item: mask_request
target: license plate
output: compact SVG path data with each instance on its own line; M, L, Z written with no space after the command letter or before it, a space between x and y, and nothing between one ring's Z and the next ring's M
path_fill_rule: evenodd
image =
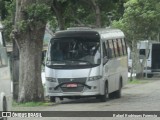
M72 88L77 87L77 84L73 83L71 84L67 84L68 89L69 88Z

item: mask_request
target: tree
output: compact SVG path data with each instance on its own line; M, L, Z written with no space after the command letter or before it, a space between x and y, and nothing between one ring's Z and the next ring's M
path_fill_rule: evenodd
M5 6L7 1L10 1L8 0L0 0L0 16L2 20L4 20L7 14L7 10Z
M2 21L2 22L5 27L4 31L4 35L3 33L5 39L7 42L11 42L11 40L9 36L10 32L11 34L12 28L12 27L14 19L15 5L15 0L0 0L0 14Z
M160 24L160 20L159 22L160 16L160 4L159 0L130 0L126 3L125 4L125 9L123 17L119 21L115 21L111 24L115 27L117 27L123 30L124 31L127 38L127 42L129 43L130 47L132 46L136 47L131 50L138 51L134 49L136 49L137 43L140 40L147 40L145 39L151 40L149 39L155 40L159 34L160 32L160 27L159 29ZM135 65L135 69L136 68L140 69L137 67L141 66L141 72L139 73L143 73L144 65L144 59L143 62L139 62L141 61L137 58L139 57L132 57L134 62L135 61L136 61ZM138 52L134 52L134 55L132 56L137 56ZM133 59L137 59L135 60Z
M160 4L159 0L130 0L123 6L125 6L125 10L124 13L123 18L119 19L121 20L115 21L113 22L113 26L116 27L117 27L118 24L118 28L119 27L124 31L128 39L132 41L134 35L134 39L138 40L143 39L149 39L147 38L155 39L157 38L157 34L159 34L160 30L159 26L160 24L160 20L159 22L160 16Z
M101 27L105 27L109 25L109 23L108 12L112 13L112 20L116 19L116 20L120 18L122 15L124 10L123 3L127 0L112 0L114 1L106 0L53 0L52 5L52 9L53 15L57 16L56 17L56 20L55 17L52 18L51 22L53 26L58 28L60 29L64 29L68 27L79 26L84 26ZM57 24L58 22L58 26Z
M56 18L57 18L59 29L62 30L65 28L65 21L64 14L66 7L65 5L66 1L53 0L52 5L52 11L56 12L55 13Z
M14 29L12 32L12 37L16 42L18 46L19 50L20 57L20 61L19 72L20 70L19 77L19 89L18 102L38 101L42 101L44 98L43 88L41 80L41 59L43 43L43 39L45 28L46 23L49 16L49 12L50 8L49 6L50 2L49 1L39 0L17 0L16 3L16 11Z
M95 23L96 27L101 27L102 26L101 19L101 11L99 5L98 6L98 1L96 0L90 0L91 6L92 6L96 17L95 16L96 20Z

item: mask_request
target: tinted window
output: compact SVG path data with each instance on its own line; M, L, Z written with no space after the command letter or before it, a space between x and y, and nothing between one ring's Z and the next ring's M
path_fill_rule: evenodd
M146 56L146 49L140 49L139 52L139 58L142 59ZM148 52L147 59L149 57L150 49Z
M103 42L103 57L106 57L107 55L107 46L109 45L105 46L107 45Z
M69 37L67 38L58 38L52 39L49 48L49 52L47 55L47 65L51 65L55 67L53 68L60 68L64 67L64 66L68 68L72 68L76 66L82 67L87 66L96 66L100 64L101 52L100 44L99 40L95 40L93 41L92 39L85 37L87 38L81 37Z
M122 41L123 53L125 56L127 53L126 44L124 39L122 39Z
M123 55L123 50L122 46L121 39L117 39L117 47L119 56Z
M114 52L114 48L112 40L109 40L108 42L108 46L109 46L107 50L107 51L109 58L111 58L115 57Z
M113 40L114 48L116 58L118 56L119 56L118 52L117 41L118 40Z

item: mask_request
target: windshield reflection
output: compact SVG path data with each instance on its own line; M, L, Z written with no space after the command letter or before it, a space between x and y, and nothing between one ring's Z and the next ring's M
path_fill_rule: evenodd
M85 38L86 39L82 38L78 37L79 38L68 38L52 39L50 43L47 58L47 64L50 65L91 65L100 64L100 44L98 40L94 40Z

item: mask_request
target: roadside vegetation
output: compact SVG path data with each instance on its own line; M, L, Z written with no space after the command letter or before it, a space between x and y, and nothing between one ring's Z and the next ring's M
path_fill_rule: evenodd
M142 84L149 83L149 80L140 79L136 79L134 77L132 81L128 80L128 84Z
M44 106L49 106L53 104L54 103L46 102L28 102L22 103L18 103L14 101L12 104L13 107L31 107Z

